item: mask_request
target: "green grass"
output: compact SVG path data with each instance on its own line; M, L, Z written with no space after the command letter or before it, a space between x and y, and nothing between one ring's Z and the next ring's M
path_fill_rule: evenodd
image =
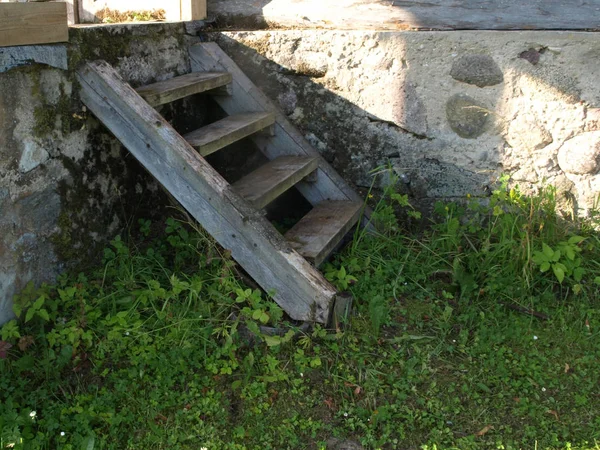
M171 219L157 239L150 239L150 223L141 222L142 242L113 240L98 271L62 277L56 286L29 287L15 299L19 319L4 326L0 338L0 448L47 449L311 449L336 448L332 438L360 442L365 448L404 449L600 449L600 375L599 240L590 224L567 221L556 214L555 193L548 189L531 198L504 187L495 192L487 206L465 198L464 204L438 204L433 224L410 232L396 221L395 209L408 210L413 225L420 220L404 197L389 190L380 197L373 217L378 233L357 232L353 243L323 270L339 288L351 290L355 298L353 315L338 329L301 331L260 291L245 286L227 252L218 249L201 231ZM284 327L293 330L280 338L261 334L261 325Z

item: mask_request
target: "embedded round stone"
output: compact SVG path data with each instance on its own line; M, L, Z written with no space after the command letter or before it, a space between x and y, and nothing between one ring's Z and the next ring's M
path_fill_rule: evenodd
M486 131L490 114L490 110L469 96L464 94L456 94L447 101L446 108L446 114L449 124L453 131L461 137L468 139L475 139Z
M497 85L503 82L503 74L501 70L494 60L489 55L477 54L469 54L460 57L454 61L450 74L455 80L481 87Z
M580 134L566 141L561 147L558 152L558 163L562 170L569 173L581 175L589 175L596 174L600 169L600 131L593 131Z

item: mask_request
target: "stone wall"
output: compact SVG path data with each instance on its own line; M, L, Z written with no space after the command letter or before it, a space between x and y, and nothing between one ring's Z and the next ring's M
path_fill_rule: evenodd
M594 207L600 188L599 162L600 150L600 35L596 33L528 31L512 32L470 31L442 32L395 32L296 30L211 33L206 38L216 40L242 68L289 116L315 146L350 181L365 188L372 183L371 170L391 165L400 178L402 187L423 208L438 199L464 198L467 194L485 197L499 175L506 173L525 190L552 183L565 195L565 206L584 216Z
M66 266L79 267L87 261L97 261L108 238L137 228L136 217L148 217L167 202L156 183L101 124L88 114L78 97L78 89L73 70L87 60L104 59L113 64L124 78L136 86L190 71L187 49L187 38L182 24L71 28L70 45L64 45L0 48L0 323L11 317L11 297L28 282L51 282ZM202 120L202 116L191 103L180 102L162 110L168 116Z

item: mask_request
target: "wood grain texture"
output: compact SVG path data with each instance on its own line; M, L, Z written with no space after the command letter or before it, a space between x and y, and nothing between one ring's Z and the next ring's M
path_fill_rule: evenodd
M149 105L129 86L111 66L102 61L86 64L76 74L81 86L80 95L84 103L142 164L223 247L230 249L234 258L264 290L275 292L274 300L295 320L307 320L325 323L328 319L330 307L336 291L316 269L290 247L284 239L264 217L231 189L227 182Z
M320 204L315 207L293 227L284 236L300 254L318 266L328 257L345 235L358 221L363 204L358 202L342 201L328 201Z
M207 15L207 0L180 0L181 10L181 21L187 21L202 20L206 19Z
M0 3L0 47L64 42L68 42L68 30L67 7L65 2L37 3Z
M232 79L231 75L226 72L195 72L148 85L141 87L136 90L150 105L156 106L171 102L185 97L204 92L224 86L230 83Z
M260 209L264 207L318 168L319 158L306 156L280 156L269 162L232 185L233 189L252 204L255 208Z
M209 9L216 19L235 28L237 21L244 24L255 23L257 28L264 27L307 28L356 30L565 30L600 30L600 0L399 0L296 0L292 2L288 0L209 0Z
M227 71L233 76L231 97L215 97L215 100L228 115L243 113L247 111L271 111L275 113L275 136L253 135L252 140L270 161L278 156L291 155L320 156L297 129L291 124L287 118L252 82L231 59L222 50L216 43L203 43L195 45L190 48L190 55L193 71ZM316 205L325 200L341 200L362 201L353 190L329 164L320 157L317 183L300 183L296 186L302 194L311 204Z
M198 150L202 156L206 156L215 152L229 145L272 125L275 119L274 114L269 112L256 112L230 116L194 131L184 136L188 143Z

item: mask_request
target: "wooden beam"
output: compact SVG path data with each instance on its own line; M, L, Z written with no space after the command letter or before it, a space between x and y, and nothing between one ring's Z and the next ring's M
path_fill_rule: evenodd
M233 257L264 290L273 292L275 301L295 320L308 320L326 323L336 291L319 272L297 253L292 248L267 220L236 193L231 187L171 126L158 112L147 103L120 76L110 65L102 60L84 65L76 74L81 86L80 96L83 102L141 163L221 245L231 251Z
M260 150L271 160L279 156L289 155L308 156L321 156L297 129L292 125L284 114L275 106L225 53L216 43L210 42L193 45L190 49L190 57L193 71L227 71L233 75L232 90L233 94L229 97L223 96L213 97L219 105L228 115L238 114L248 111L273 111L276 119L274 137L255 134L251 138ZM301 193L311 204L316 205L325 200L348 200L358 202L363 201L354 191L324 159L319 158L318 181L311 183L301 182L297 186ZM368 209L364 214L368 217Z
M207 4L206 0L181 0L181 21L187 21L202 20L206 19L207 15Z
M0 3L0 47L64 42L68 41L67 5L63 2L36 2L34 3Z

